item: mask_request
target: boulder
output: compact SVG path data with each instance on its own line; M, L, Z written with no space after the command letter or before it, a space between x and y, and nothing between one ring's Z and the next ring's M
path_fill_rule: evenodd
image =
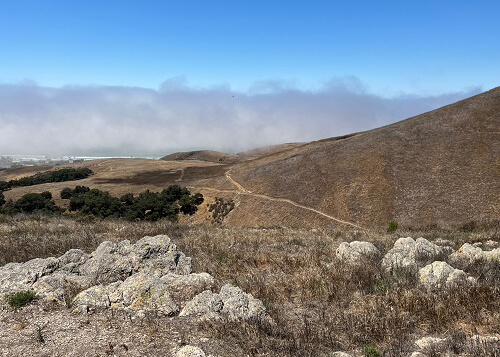
M435 261L419 270L419 280L420 284L429 290L436 290L453 287L469 285L475 283L475 279L471 277L468 277L464 271L454 268L447 263L442 261Z
M409 356L412 357L428 357L427 355L417 351L415 352L414 352Z
M204 317L218 314L225 317L230 320L234 321L263 318L267 315L263 303L259 300L254 298L251 294L247 294L240 289L229 284L225 284L221 289L219 294L215 294L210 291L205 291L194 297L191 301L187 303L183 310L181 311L180 316L197 315Z
M181 252L177 251L176 247L167 236L160 235L152 237L147 236L132 244L127 240L117 243L113 243L108 241L101 243L91 256L80 269L82 274L87 276L97 283L110 283L118 280L122 280L134 273L140 270L155 270L160 273L173 272L179 274L189 274L191 271L191 259L187 257Z
M176 357L204 357L206 356L204 352L204 351L199 348L194 346L186 345L179 349L176 354Z
M425 352L425 351L429 351L435 353L443 352L447 349L448 341L446 338L442 338L429 336L427 336L415 341L415 345L421 350Z
M396 241L392 249L387 252L382 261L382 266L385 271L407 270L416 273L418 269L440 258L446 257L453 250L449 247L445 247L439 246L423 238L418 238L415 240L411 237L401 238Z
M219 294L214 294L211 290L206 290L201 293L195 296L192 300L187 303L181 312L179 316L200 315L207 315L211 313L220 313L222 309L223 305L223 301Z
M340 260L348 264L357 266L372 262L377 262L380 260L381 254L375 245L369 242L354 241L349 243L343 241L339 246L336 251L336 257Z
M479 264L490 262L495 262L500 263L500 248L489 250L483 250L479 247L476 247L466 242L460 249L449 256L449 260L451 263L460 267L463 269L467 269L474 265Z

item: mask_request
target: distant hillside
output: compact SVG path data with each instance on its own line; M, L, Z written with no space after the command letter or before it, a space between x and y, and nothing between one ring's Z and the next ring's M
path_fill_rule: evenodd
M490 91L421 115L377 129L351 136L321 140L251 161L240 163L231 170L232 178L253 193L288 199L305 206L311 207L341 219L369 226L383 225L393 219L408 225L477 221L500 218L500 86Z
M64 204L58 197L61 190L66 186L84 185L110 191L114 195L121 195L127 192L139 193L147 189L159 191L171 184L187 186L194 192L204 193L206 203L190 221L210 223L212 215L208 205L221 198L234 201L234 208L221 222L228 226L349 227L385 227L390 220L395 220L402 226L455 225L475 221L486 221L500 219L500 87L490 91L421 115L373 130L306 143L291 143L257 149L235 154L204 150L171 154L160 160L130 159L105 159L70 165L74 167L89 167L95 174L81 181L42 184L28 187L17 187L4 192L6 199L16 199L27 193L48 190L52 192L58 204ZM40 171L53 170L53 166L2 170L0 180L15 179Z
M303 143L287 143L283 144L273 145L261 147L238 153L237 155L250 159L256 158L273 154L282 151L290 149L305 144Z
M176 152L162 157L161 160L168 161L176 161L193 160L225 164L234 164L243 161L265 156L289 149L304 144L302 143L286 143L284 144L272 145L253 149L235 154L209 150L203 150L183 152Z
M210 162L219 163L227 163L225 164L235 163L241 161L242 159L239 155L215 151L207 150L198 150L200 151L179 152L173 153L165 156L161 158L161 160L168 161L194 160Z

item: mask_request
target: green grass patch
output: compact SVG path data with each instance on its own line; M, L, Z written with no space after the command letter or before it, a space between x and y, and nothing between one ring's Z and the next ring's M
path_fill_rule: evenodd
M15 309L18 309L27 305L33 301L36 297L36 293L34 291L30 290L25 290L27 291L21 291L10 294L6 298L8 305Z

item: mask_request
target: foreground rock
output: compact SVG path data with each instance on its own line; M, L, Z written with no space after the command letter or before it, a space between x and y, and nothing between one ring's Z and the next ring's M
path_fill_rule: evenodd
M437 260L441 260L450 254L452 250L450 247L443 246L439 246L423 238L419 238L415 239L408 237L406 238L401 238L396 241L392 249L387 252L382 261L382 267L387 271L393 272L399 270L405 270L416 273L418 269Z
M167 236L158 236L154 237L145 237L133 244L126 240L119 243L103 242L93 253L89 255L78 249L72 249L59 258L34 259L24 263L10 263L0 268L0 294L6 294L16 291L34 289L43 299L61 301L65 300L65 291L69 285L72 290L81 290L97 284L106 284L122 280L139 271L154 271L161 274L169 273L186 274L191 273L191 259L180 252Z
M450 255L449 259L452 264L456 265L464 269L468 269L475 265L479 264L492 263L500 263L500 248L489 250L482 250L479 246L474 246L466 242L459 250L454 253ZM490 242L489 247L493 246Z
M206 355L203 350L199 348L194 346L187 345L178 350L177 354L176 352L176 357L205 357Z
M261 301L255 298L250 294L246 294L239 288L226 283L221 289L219 294L215 294L207 290L198 295L188 302L180 314L180 316L198 315L205 318L213 316L213 314L219 314L226 317L229 321L263 318L266 313L265 307Z
M35 259L22 264L12 263L0 268L0 294L4 295L21 290L34 290L40 298L69 306L76 312L86 312L101 309L113 309L133 312L135 316L142 316L148 312L169 316L178 314L182 309L182 315L199 315L205 313L224 316L232 320L237 320L264 317L265 309L261 301L233 286L225 284L217 295L211 291L215 284L215 279L207 273L191 273L191 259L180 252L167 236L143 237L135 245L126 240L118 243L104 242L93 252L89 255L80 250L71 250L59 258Z
M339 246L336 251L336 257L340 260L350 265L357 266L372 262L377 262L381 259L381 254L375 245L369 242L354 241L349 243L343 241Z
M445 288L460 287L464 287L475 283L475 279L466 275L464 271L454 268L445 262L440 261L436 261L419 270L419 280L422 285L429 290L439 290Z

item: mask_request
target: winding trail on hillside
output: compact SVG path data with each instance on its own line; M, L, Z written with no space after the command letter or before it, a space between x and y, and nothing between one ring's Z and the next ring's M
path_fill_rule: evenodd
M310 211L342 224L348 225L356 228L363 229L365 228L351 222L345 221L337 218L318 210L311 207L305 206L291 200L283 198L278 198L262 194L254 193L245 188L239 183L233 179L230 175L230 169L225 174L226 178L236 187L239 193L256 197L276 202L282 202L287 203L299 208Z

